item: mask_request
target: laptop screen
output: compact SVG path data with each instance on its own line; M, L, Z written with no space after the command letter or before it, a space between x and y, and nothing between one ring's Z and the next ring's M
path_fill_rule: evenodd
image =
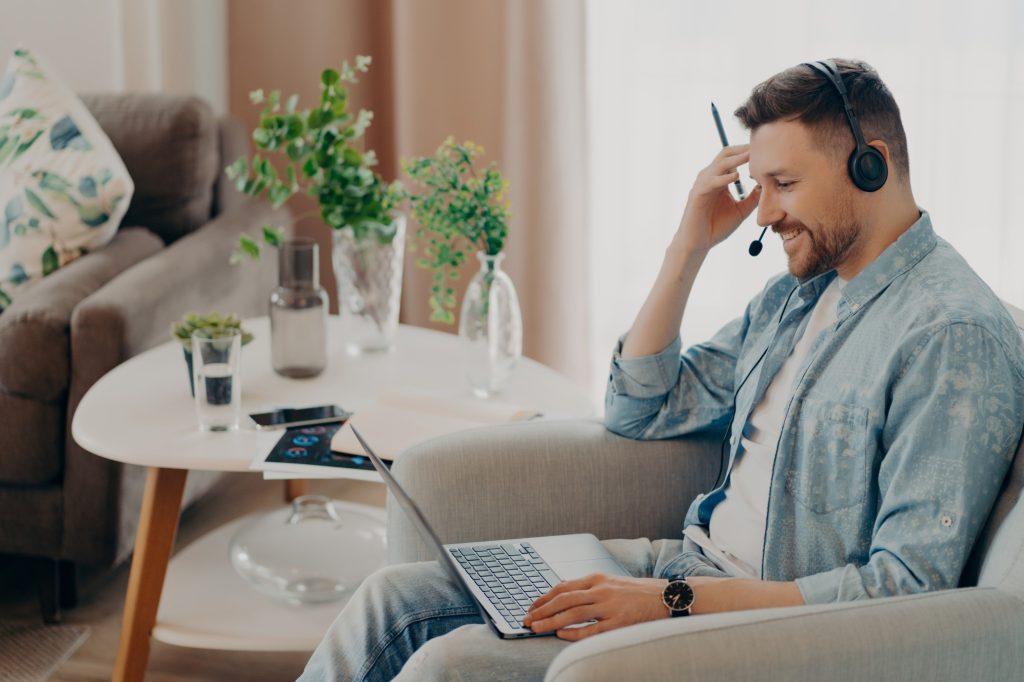
M490 618L472 593L466 586L456 567L454 560L444 548L439 538L418 507L399 484L388 468L367 443L350 422L346 425L351 429L392 494L429 547L433 548L438 557L439 562L454 583L462 587L473 600L485 622L489 622Z

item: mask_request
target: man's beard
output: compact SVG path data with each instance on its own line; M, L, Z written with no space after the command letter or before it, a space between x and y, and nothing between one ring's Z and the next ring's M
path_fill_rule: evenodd
M809 242L810 248L799 252L789 259L788 267L792 275L800 279L808 279L834 269L847 258L856 243L862 228L854 219L851 211L839 210L828 223L823 223L813 232L800 223L785 223L774 227L775 231L783 234L795 228L802 229Z

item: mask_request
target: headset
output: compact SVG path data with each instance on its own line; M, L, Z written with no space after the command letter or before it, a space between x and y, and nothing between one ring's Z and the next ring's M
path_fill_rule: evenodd
M882 188L887 180L888 171L884 156L876 149L867 144L848 97L846 89L838 69L832 60L824 60L815 62L802 64L823 74L838 92L842 99L845 115L852 132L856 146L848 159L848 173L854 185L859 189L866 192L875 192ZM761 253L762 241L767 229L766 227L759 238L750 244L748 251L752 257Z
M888 172L884 156L876 149L867 144L847 95L846 89L838 69L831 59L803 64L820 72L832 83L842 98L846 117L857 145L848 160L848 173L854 185L865 192L874 192L882 188L887 180Z

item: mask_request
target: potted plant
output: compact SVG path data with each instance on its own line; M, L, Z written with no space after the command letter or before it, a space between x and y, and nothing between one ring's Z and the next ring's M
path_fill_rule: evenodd
M508 185L494 163L479 171L473 166L484 150L470 141L458 144L449 136L433 157L422 157L403 161L403 169L423 190L409 194L412 218L418 223L417 238L428 239L425 258L419 260L417 265L434 270L431 298L432 320L453 323L456 298L451 282L458 277L458 268L465 260L466 249L475 250L481 265L468 287L461 307L459 333L466 345L468 376L476 394L485 398L504 386L521 356L523 322L513 282L501 268L503 250L508 233L509 203L503 199Z
M390 348L397 325L404 251L405 219L396 209L406 196L399 182L386 182L373 168L377 162L374 151L364 151L362 142L373 115L364 109L354 115L349 109L349 96L345 84L357 84L356 72L368 72L371 57L357 56L354 67L345 62L340 71L325 69L320 76L321 100L311 108L299 110L297 94L282 103L280 90L265 94L259 89L249 95L253 103L263 105L259 126L252 133L258 151L249 160L242 156L225 170L240 192L254 196L265 196L274 207L280 207L299 192L313 196L319 207L314 211L333 231L333 260L338 287L339 305L346 329L345 336L350 349L357 352ZM261 255L259 241L242 235L232 261ZM284 239L281 226L263 226L263 241L274 247ZM283 177L271 163L269 159L276 156L283 164Z
M241 345L244 346L253 340L253 335L242 327L239 319L234 314L222 315L216 310L205 315L199 315L195 313L187 313L180 322L172 324L171 333L173 338L179 341L182 346L188 370L191 395L195 396L195 391L193 375L192 336L197 332L210 339L227 338L237 332L241 332Z

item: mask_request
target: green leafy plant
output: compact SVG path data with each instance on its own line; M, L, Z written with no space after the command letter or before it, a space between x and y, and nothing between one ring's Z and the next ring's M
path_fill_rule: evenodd
M253 335L246 330L242 329L240 320L234 314L222 315L216 310L205 315L199 315L195 313L186 314L180 322L172 324L171 333L173 338L179 341L186 352L191 352L192 346L191 338L195 332L199 331L207 338L214 339L232 336L235 331L241 331L241 345L246 345L254 339Z
M282 104L280 90L275 90L266 95L260 89L249 94L253 104L263 104L259 125L252 133L258 152L249 159L242 157L226 168L227 176L234 180L239 191L252 196L265 196L276 209L297 193L303 192L317 199L320 218L334 229L351 229L356 240L374 239L382 244L390 244L396 233L392 211L406 198L401 183L387 183L372 168L377 162L374 151L361 151L361 143L373 117L372 112L363 109L354 115L349 110L349 95L344 83L357 84L356 72L368 72L371 57L359 55L353 67L344 61L340 71L325 69L320 76L321 94L319 103L314 108L297 110L298 96L293 94ZM242 236L231 261L236 262L247 257L259 258L261 245L250 236ZM263 241L270 246L278 246L284 237L281 227L263 226ZM268 158L276 154L285 160L283 178Z
M476 250L492 256L502 252L508 232L509 203L503 199L509 185L493 162L481 171L475 170L474 161L485 151L469 140L459 145L449 136L433 157L422 157L402 161L403 170L424 189L409 195L412 216L418 224L417 239L427 238L426 257L418 260L417 265L434 271L431 300L431 321L454 323L455 292L450 283L458 277L458 269L465 260L465 248Z

